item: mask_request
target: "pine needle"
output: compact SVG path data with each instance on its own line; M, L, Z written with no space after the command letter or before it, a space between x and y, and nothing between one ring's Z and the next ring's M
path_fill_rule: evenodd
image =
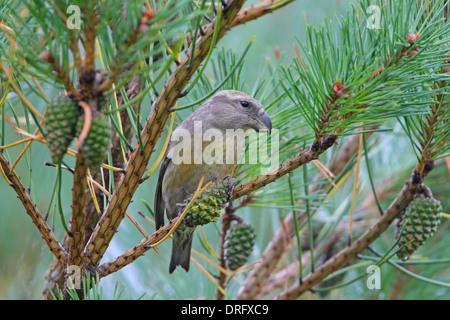
M223 288L222 288L214 277L198 262L192 257L191 256L191 261L195 262L194 263L210 280L225 297L227 295Z
M175 109L172 113L169 128L168 133L162 149L155 162L146 175L146 177L150 177L153 172L155 171L162 159L165 154L168 144L169 144L172 131L175 117ZM174 109L176 108L177 104L177 102L174 107Z
M0 68L4 73L6 76L8 80L8 82L13 88L16 93L22 101L33 114L40 119L43 120L45 119L43 115L37 111L37 110L30 102L25 96L14 81L13 81L12 77L8 71L6 69L1 61L0 62Z
M355 177L353 185L352 194L352 199L350 212L349 231L348 245L350 245L352 240L352 228L355 205L357 192L357 188L359 181L360 167L362 155L363 147L363 134L361 133L359 137L359 142L357 159L357 163L355 173ZM361 130L362 132L362 127Z
M221 272L225 274L229 277L233 278L233 280L240 284L240 281L239 281L231 274L227 270L223 268L212 260L202 254L198 251L194 249L192 249L192 252L207 262L212 266Z
M214 258L218 259L220 258L214 251L211 247L207 239L202 226L199 226L201 232L203 243L205 247L209 254L213 256Z

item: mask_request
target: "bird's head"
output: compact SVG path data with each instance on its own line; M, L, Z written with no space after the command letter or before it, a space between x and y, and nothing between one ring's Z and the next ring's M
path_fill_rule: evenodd
M266 130L271 131L272 127L271 119L259 101L242 92L233 90L226 90L218 92L205 103L201 108L208 108L212 126L216 128L224 130L229 129L241 129L246 130L251 128L257 131Z

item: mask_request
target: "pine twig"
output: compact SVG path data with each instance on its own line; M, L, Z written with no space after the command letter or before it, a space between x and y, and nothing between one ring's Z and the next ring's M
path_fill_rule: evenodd
M341 266L351 260L359 253L365 249L382 234L401 213L405 210L407 206L412 200L415 194L419 193L422 189L422 182L432 167L431 165L429 170L418 176L418 166L414 169L410 179L406 181L401 191L394 200L386 211L384 215L377 220L376 223L350 245L342 250L336 255L305 277L303 283L292 286L287 290L275 298L285 300L298 298L304 292L311 289L323 279L330 274L337 270Z
M125 44L127 49L128 48L134 45L138 39L138 35L147 29L149 24L154 16L155 12L152 8L148 10L144 11L141 17L139 24L136 29L134 29L130 37L130 40ZM132 66L127 65L120 67L122 68L117 68L118 63L118 59L116 59L116 64L110 72L109 78L100 85L97 89L98 92L102 92L107 90L112 87L116 80L117 76L121 74Z
M11 170L10 164L4 156L2 151L0 154L0 165L7 178L9 179L10 185L16 192L25 209L45 241L50 250L53 254L61 263L65 264L68 256L68 254L57 239L53 231L42 216L30 196L20 179L16 174L14 170Z
M97 32L98 15L97 10L94 4L90 3L85 7L88 12L86 14L86 19L90 22L83 24L88 27L84 31L86 36L85 45L85 55L83 73L81 76L80 83L81 84L86 87L84 92L92 92L92 86L94 78L95 66L95 43Z
M244 284L237 293L236 299L251 299L255 297L270 275L273 271L275 266L284 252L282 241L286 236L284 231L281 228L273 237L267 246L261 258L261 264L251 272ZM348 144L341 148L331 168L332 172L336 175L340 173L348 162L357 151L359 147L358 140L358 135L350 138ZM332 89L333 93L327 100L327 104L324 108L325 112L321 112L321 122L319 122L319 130L316 131L316 145L322 135L318 133L325 130L325 123L329 118L329 111L332 105L345 91L345 87L338 81ZM235 197L240 197L242 192L244 194L249 190L253 191L263 186L269 182L275 181L273 176L271 178L263 176L235 189ZM368 77L366 82L378 76L385 71L386 65L399 63L403 58L411 58L405 55L409 48L406 46L393 58L388 57L384 67L380 66L377 71ZM287 161L288 165L292 160L295 160L296 166L282 165L283 171L277 173L286 173L291 171L305 162L300 153ZM289 234L294 233L294 222L291 214L285 220L285 224L288 228ZM418 34L409 34L407 38L412 46L417 40ZM299 220L300 224L307 218L304 214ZM320 185L310 185L314 191ZM262 186L258 186L256 182L263 183ZM298 57L304 66L300 55ZM287 240L291 241L289 235Z
M70 77L64 69L59 64L53 56L48 51L44 51L39 55L40 59L50 64L53 70L57 75L58 77L62 82L67 91L76 98L78 99L82 99L82 95L75 87Z
M193 55L195 55L193 63L189 68L190 55L188 55L173 72L166 83L164 88L155 102L152 110L142 132L142 137L143 145L137 144L129 160L126 172L117 187L109 202L107 207L91 237L85 249L85 258L88 263L95 265L100 261L119 225L145 171L150 157L153 152L155 145L170 114L170 108L174 105L183 89L187 84L190 78L203 60L207 55L213 36L214 30L214 22L205 31L205 35L197 45ZM218 38L219 39L226 33L232 20L245 2L244 0L235 0L230 2L223 14L222 21Z
M86 206L86 182L87 166L84 155L79 153L77 157L74 173L73 181L72 198L71 230L71 234L69 240L69 263L71 264L80 265L82 262L83 250L85 242Z
M44 289L42 293L42 298L45 300L52 300L54 295L56 297L57 290L64 287L66 269L66 265L62 263L57 259L55 258L50 265L49 269L45 272L45 284ZM68 237L67 232L63 241L63 244Z
M318 142L307 148L284 163L277 168L275 168L266 174L242 185L235 188L234 193L231 200L233 200L249 194L277 180L284 175L309 162L316 159L324 152L334 144L338 137L334 135L329 135Z
M114 259L99 266L96 271L98 272L100 278L105 277L110 274L118 271L132 262L141 256L155 244L162 240L171 230L174 224L178 222L179 217L175 217L159 229L150 235L146 237L137 244L118 257ZM185 224L181 220L180 225Z
M290 235L295 231L294 227L295 225L292 214L288 214L283 223L286 229L280 228L274 235L264 251L261 258L261 263L249 275L237 294L236 299L253 299L257 296L282 256L285 249L283 243L286 238L289 243L292 237ZM351 159L358 149L358 141L359 137L355 135L350 138L339 150L337 155L331 166L331 170L334 175L339 175ZM317 192L319 185L312 183L310 192ZM299 225L303 223L306 219L306 215L302 215L299 219Z
M151 235L146 237L138 244L123 254L112 261L104 264L100 266L97 272L102 276L104 276L117 271L124 267L145 253L149 248L154 248L168 238L175 230L177 228L184 225L184 218L193 204L194 204L196 200L212 182L209 182L202 186L204 179L204 175L200 180L198 187L191 200L184 208L183 212L177 217L171 220Z
M253 5L252 5L247 8L240 10L230 27L234 27L248 22L256 19L267 14L272 12L293 2L295 0L265 0Z

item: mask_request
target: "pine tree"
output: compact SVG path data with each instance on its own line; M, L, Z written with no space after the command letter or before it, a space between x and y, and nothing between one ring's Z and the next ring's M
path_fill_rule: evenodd
M418 195L441 200L443 210L434 214L447 218L449 133L450 30L447 19L449 8L447 1L382 0L356 0L345 16L324 22L320 27L306 26L306 40L293 39L295 56L268 58L263 68L246 79L245 66L251 60L253 39L237 48L219 48L222 37L269 13L291 5L293 0L263 0L251 6L244 0L212 1L156 1L152 0L104 1L0 1L1 138L0 167L5 185L17 195L17 201L32 220L54 259L45 276L44 298L84 299L101 297L97 291L104 278L130 264L143 263L139 256L152 256L139 271L157 270L165 252L163 244L180 224L196 222L198 238L206 253L194 252L204 259L195 262L216 291L216 298L254 299L259 298L296 299L306 292L332 293L349 287L367 272L355 273L361 264L387 265L408 275L427 289L434 285L449 288L447 283L417 275L401 266L406 263L428 264L436 268L447 261L438 253L449 232L438 230L404 262L395 257L407 244L393 233L394 221L402 218ZM152 196L140 202L135 196L138 189L151 196L155 178L171 130L206 99L222 89L242 90L260 100L271 117L276 133L269 137L266 148L279 143L279 149L268 158L273 166L264 171L260 163L239 165L234 186L222 197L214 197L206 180L180 207L180 215L149 235L133 215L132 201L147 208ZM255 227L255 261L243 261L227 271L227 237L241 214ZM133 222L143 239L115 258L105 256L113 238L128 244L117 232L124 219ZM161 281L183 297L176 284L184 275L154 277L158 271L153 271L151 282L166 297ZM54 184L46 183L45 201L36 195L36 171L54 175ZM83 286L73 289L70 284L73 270L79 271ZM246 159L253 157L255 140L246 147ZM45 166L34 158L36 153L45 158ZM213 227L221 224L220 235ZM151 252L161 250L157 258Z

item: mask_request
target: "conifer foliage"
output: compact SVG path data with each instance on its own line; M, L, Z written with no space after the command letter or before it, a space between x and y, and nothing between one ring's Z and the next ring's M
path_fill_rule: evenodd
M177 281L196 281L191 290L200 290L198 277L156 275L166 253L163 245L180 224L195 225L202 251L194 251L198 275L217 292L215 298L254 299L260 298L297 299L307 292L324 294L349 287L367 275L355 276L361 261L379 266L386 264L392 272L403 272L422 285L448 287L448 283L420 276L403 268L402 264L425 261L430 265L446 262L437 248L448 241L448 229L439 234L448 216L450 131L450 37L448 1L416 0L355 0L346 15L315 27L307 24L304 41L292 38L295 54L270 61L249 82L243 69L257 50L251 50L255 38L238 50L218 46L222 38L266 15L293 4L294 0L262 0L249 5L245 0L207 1L114 0L102 1L66 0L0 1L0 102L1 122L0 171L5 188L12 189L19 199L12 199L28 214L54 258L45 276L44 299L88 299L101 283L102 279L132 263L147 264L138 270L147 275L152 270L149 286L164 297L171 291L183 295ZM211 185L206 181L180 205L180 215L155 232L132 215L138 210L152 223L152 209L145 213L135 207L136 203L151 208L154 182L171 130L200 104L221 89L243 90L263 103L277 132L268 138L267 147L279 142L279 148L268 158L280 161L262 173L262 163L239 165L233 185L227 180ZM133 224L142 240L112 260L106 253L113 239L126 242L118 231L124 220ZM34 172L44 170L55 177L55 184L45 183L47 203L36 197L33 188L36 178ZM78 270L85 287L73 289L70 270ZM324 289L325 280L344 274L348 279ZM138 189L149 195L141 204L135 195ZM45 162L34 160L35 151L45 154ZM70 187L62 182L62 176L71 178ZM187 292L191 297L208 294L204 292ZM313 230L313 222L320 221L321 230ZM301 243L306 232L309 238L307 247ZM244 157L255 156L249 146ZM152 252L160 250L157 262ZM356 224L361 232L351 232Z

